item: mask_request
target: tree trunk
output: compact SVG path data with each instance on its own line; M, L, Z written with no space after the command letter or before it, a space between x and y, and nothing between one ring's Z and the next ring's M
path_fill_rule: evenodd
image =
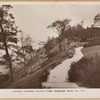
M25 56L25 52L23 47L23 52L24 64L24 70L26 76L27 74L26 69L25 66L26 68L25 59L26 61Z
M12 83L14 81L13 76L13 69L12 65L11 58L9 54L7 45L6 38L4 31L2 27L2 19L1 17L0 29L1 27L1 32L2 36L5 49L7 57L7 61L9 62L9 66L11 79Z
M62 50L61 42L61 38L59 34L59 49L60 53Z
M32 61L33 57L31 53L31 72L33 72L32 63Z

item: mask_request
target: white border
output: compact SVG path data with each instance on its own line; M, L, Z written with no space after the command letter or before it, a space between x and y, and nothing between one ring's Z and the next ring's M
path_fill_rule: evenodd
M100 89L72 89L68 88L70 89L10 89L6 90L8 89L4 90L6 89L1 89L0 92L1 96L0 94L0 98L100 98ZM58 91L66 91L64 92L56 92ZM51 91L53 92L50 92Z
M71 1L65 2L58 2L60 1L56 2L33 2L35 1L26 2L28 1L24 2L20 1L22 2L0 2L0 5L6 4L17 5L100 5L100 2L69 2Z

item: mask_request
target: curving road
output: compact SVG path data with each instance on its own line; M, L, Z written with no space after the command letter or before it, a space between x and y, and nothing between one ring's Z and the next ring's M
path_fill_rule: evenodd
M50 75L48 77L47 82L43 82L42 85L43 87L50 88L77 88L78 87L75 83L69 82L68 77L68 72L70 68L70 66L72 62L76 62L82 58L83 56L82 51L81 53L81 49L84 47L79 47L75 49L75 53L73 57L68 59L67 59L53 69L51 70L50 71Z

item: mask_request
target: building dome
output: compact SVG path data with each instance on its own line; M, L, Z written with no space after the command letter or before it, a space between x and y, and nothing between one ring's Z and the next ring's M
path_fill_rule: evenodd
M96 15L94 19L94 23L92 27L95 27L100 28L100 13Z
M95 20L100 20L100 13L96 15L94 19Z

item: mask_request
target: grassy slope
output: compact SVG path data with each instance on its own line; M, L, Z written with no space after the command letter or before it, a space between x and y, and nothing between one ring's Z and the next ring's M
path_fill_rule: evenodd
M95 46L84 48L83 47L82 52L85 57L95 57L97 54L99 57L100 53L100 45L96 46Z
M9 86L8 88L41 88L40 80L39 80L41 76L46 70L46 68L42 68L44 69L41 69L36 72L32 74L22 78L17 81L16 81Z
M43 67L35 72L31 74L16 81L11 84L8 88L41 88L41 78L46 71L53 68L63 61L68 58L71 53L73 56L73 52L75 51L73 51L76 46L77 46L79 45L75 44L70 46L69 47L66 51L63 51L57 54L53 57L51 57L48 61L47 60L45 64L43 64ZM71 52L68 52L69 51Z
M51 68L53 68L63 61L64 60L68 58L70 53L71 55L72 53L74 48L71 48L72 52L69 53L69 55L67 51L63 52L59 53L61 54L56 55L51 59L50 59L46 65L37 71L31 74L16 81L11 84L8 88L41 88L41 78L46 71Z
M87 63L83 61L83 63L81 60L81 64L74 66L73 65L74 70L72 69L71 68L72 73L71 71L72 75L74 75L74 77L76 72L77 74L78 72L78 76L76 78L79 77L81 78L83 83L79 82L75 82L80 86L93 87L100 87L99 82L100 84L99 80L100 76L99 72L100 74L99 69L99 64L100 66L99 61L100 58L98 58L100 55L100 45L96 46L95 46L84 48L83 47L82 52L84 56L84 57L89 58L94 58L90 60L87 62ZM81 77L84 76L84 78ZM81 69L80 67L81 65ZM76 70L75 68L76 66ZM87 74L84 74L85 73ZM72 76L71 77L73 78ZM75 79L75 77L74 78Z

